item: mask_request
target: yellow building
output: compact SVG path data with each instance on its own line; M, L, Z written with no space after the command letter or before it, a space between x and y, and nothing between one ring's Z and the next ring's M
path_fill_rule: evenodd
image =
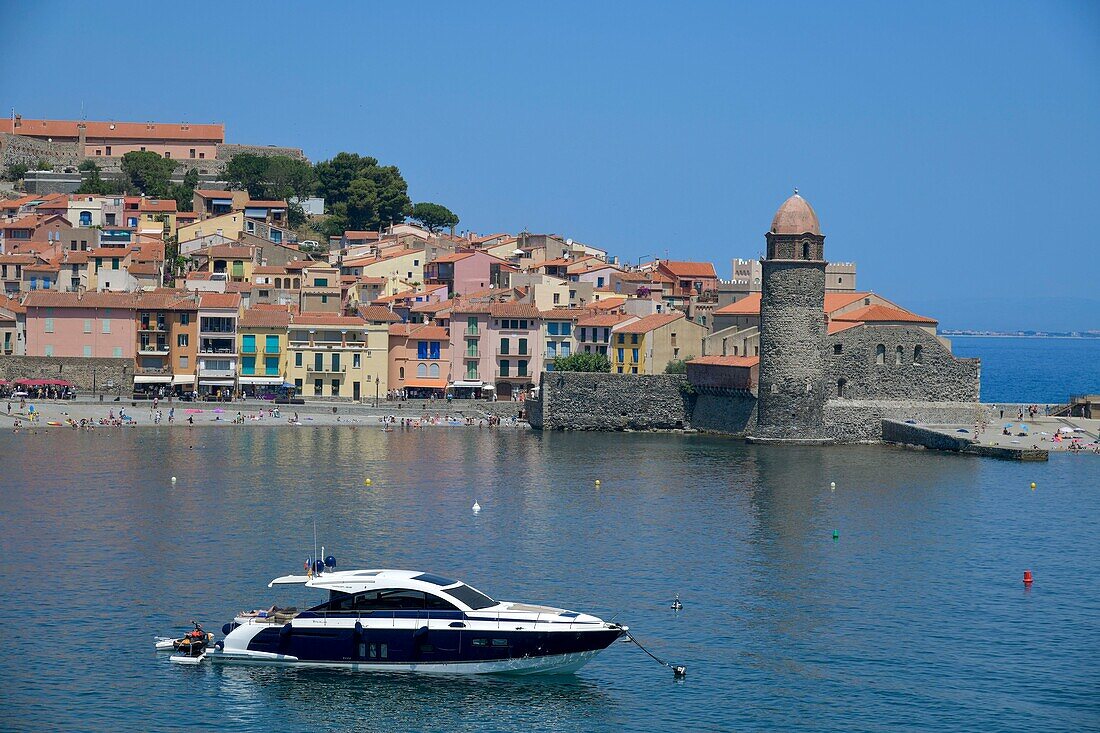
M205 258L205 267L199 267L211 273L224 274L228 282L252 282L254 261L254 250L252 246L242 245L223 244L209 247L192 253L193 258L200 259Z
M609 355L612 373L645 374L658 374L663 372L670 361L681 360L704 355L703 342L708 332L704 327L687 319L683 312L654 314L613 330Z
M138 232L143 234L175 236L177 232L177 202L173 199L156 199L142 198L139 204L139 213Z
M239 374L238 381L242 394L260 396L272 392L286 381L288 332L291 316L287 310L250 309L245 311L238 321Z
M385 278L386 282L383 295L391 295L424 284L424 267L426 255L422 249L416 250L403 250L390 254L384 254L379 257L367 257L345 260L341 265L341 273L345 275L364 276L375 278Z
M387 390L388 356L388 324L368 321L362 318L328 313L307 312L292 315L287 348L287 381L294 384L296 393L306 398L332 398L359 401L373 400L377 396L384 399Z
M201 220L186 226L179 227L177 234L177 242L187 242L204 236L218 234L232 240L239 240L244 227L244 212L238 211Z

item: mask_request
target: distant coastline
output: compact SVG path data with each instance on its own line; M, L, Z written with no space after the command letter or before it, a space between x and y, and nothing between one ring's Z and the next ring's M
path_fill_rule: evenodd
M955 336L1001 338L1045 338L1076 339L1100 339L1100 331L1088 331L1080 332L1076 331L1066 332L1022 331L1014 332L969 330L961 329L941 329L939 333L944 336Z

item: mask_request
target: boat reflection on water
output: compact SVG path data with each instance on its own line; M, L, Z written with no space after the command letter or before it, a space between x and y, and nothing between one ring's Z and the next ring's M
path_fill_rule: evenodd
M235 665L205 665L190 671L211 676L227 727L250 725L267 718L273 708L288 716L283 722L284 729L384 729L388 725L403 726L413 717L420 717L427 727L428 718L442 716L453 725L461 721L471 730L494 726L517 730L527 722L583 718L598 729L611 729L624 713L599 683L573 675L521 677L501 677L490 675L428 676L402 673L310 668L285 668Z

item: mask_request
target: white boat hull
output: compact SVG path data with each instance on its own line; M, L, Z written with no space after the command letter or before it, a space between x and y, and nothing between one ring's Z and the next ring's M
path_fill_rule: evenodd
M504 675L567 674L577 671L595 657L601 649L567 654L476 662L403 663L360 663L305 661L289 656L217 651L207 652L206 658L215 663L269 666L283 666L350 669L356 671L397 672L411 672L424 674L457 675L495 674Z

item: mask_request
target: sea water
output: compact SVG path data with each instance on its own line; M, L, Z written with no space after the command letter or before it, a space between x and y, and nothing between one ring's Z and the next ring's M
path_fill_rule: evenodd
M1025 464L884 447L776 447L703 436L624 434L553 434L470 428L383 432L376 427L240 427L27 432L0 436L0 583L0 730L454 731L1001 730L1079 730L1100 727L1100 461L1093 456L1053 455L1049 463ZM445 678L390 674L219 666L179 667L153 650L153 635L181 633L194 618L215 632L240 609L323 601L305 588L266 588L277 575L299 572L314 548L314 521L319 540L343 569L383 567L423 570L461 579L498 598L561 606L625 622L656 655L688 668L681 680L628 643L615 643L574 676ZM1020 582L1026 569L1035 575L1030 590ZM677 593L685 606L677 613L668 607Z

